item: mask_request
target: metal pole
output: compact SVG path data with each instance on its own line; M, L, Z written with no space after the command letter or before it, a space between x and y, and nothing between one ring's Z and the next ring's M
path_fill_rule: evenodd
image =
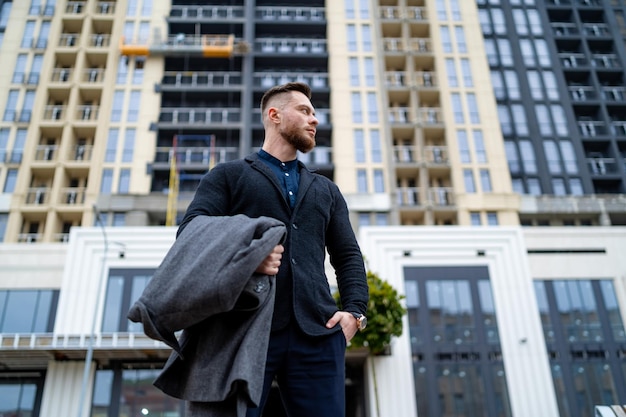
M91 329L89 337L85 362L79 406L77 416L82 417L85 404L88 383L91 370L91 364L93 356L95 332L101 296L102 285L104 281L106 258L108 251L108 240L104 224L101 218L100 213L96 205L94 204L93 208L96 218L96 224L100 225L103 237L104 245L104 251L101 262L100 273L97 286L96 301L93 314Z

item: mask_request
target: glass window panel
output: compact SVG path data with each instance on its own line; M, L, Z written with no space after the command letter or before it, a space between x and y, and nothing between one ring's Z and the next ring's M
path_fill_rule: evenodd
M540 17L538 11L535 9L526 9L526 13L528 18L530 28L533 35L538 36L543 36L543 30Z
M18 171L17 169L8 169L7 172L3 189L4 194L5 193L13 193L15 189L17 179Z
M119 416L133 416L137 415L136 410L148 410L148 416L154 415L159 416L179 416L180 415L182 401L168 396L155 387L152 383L161 371L157 369L124 369L122 372L122 383L120 395L120 399L125 399L120 402ZM136 395L139 391L144 395Z
M361 19L369 19L369 0L360 0L359 6Z
M552 117L554 121L555 126L557 135L563 137L568 137L569 135L566 117L562 105L551 105L550 108Z
M537 53L538 60L540 65L545 68L550 68L552 64L548 47L546 41L543 39L535 39L534 42Z
M385 192L383 171L379 169L374 169L373 173L374 175L374 192L377 193L383 193Z
M439 21L443 21L447 20L447 14L445 0L437 0L436 3L437 17Z
M526 17L523 9L513 9L513 16L517 33L523 36L528 34L528 25L526 21Z
M127 79L128 71L128 66L129 60L127 56L121 56L118 64L116 82L118 84L125 84Z
M130 96L129 105L127 113L127 122L137 122L138 118L140 106L141 91L131 91Z
M470 122L474 124L479 124L480 120L478 104L474 93L466 93L466 99Z
M449 0L450 9L451 17L452 15L452 20L456 21L460 21L461 19L461 12L459 2L459 0Z
M513 135L513 128L509 111L508 107L503 105L498 105L497 108L499 121L503 135Z
M455 122L460 124L464 123L464 115L462 106L461 97L459 93L452 93L451 96L452 105Z
M375 221L377 226L384 226L388 225L388 217L386 213L376 213L375 216Z
M467 51L467 47L464 30L462 26L455 26L455 35L456 39L457 51L460 53L466 53Z
M500 61L500 57L496 49L495 42L493 39L484 39L484 45L488 62L490 66L495 66L499 65Z
M122 120L123 107L124 101L124 91L118 90L114 92L111 116L111 122L118 122Z
M537 196L543 194L542 190L541 185L538 179L536 178L528 178L526 181L529 196L530 195Z
M137 14L138 6L138 0L128 0L126 14L128 16L134 16Z
M448 53L452 52L452 43L451 39L450 30L448 26L441 26L440 29L440 34L442 43L443 51L444 52Z
M382 162L382 149L379 131L374 129L370 131L370 135L371 161L375 163L379 163Z
M361 97L360 93L354 91L351 95L352 103L352 107L353 123L363 123L363 118L361 102Z
M487 155L484 143L482 131L478 130L473 130L473 134L474 148L477 162L482 163L487 163Z
M358 170L357 171L357 191L360 193L366 193L368 192L367 179L367 175L366 170L360 169Z
M519 82L516 72L511 70L506 70L508 71L504 71L504 76L506 81L508 96L508 98L516 100L521 98Z
M520 39L520 47L525 65L528 67L532 67L536 66L535 53L533 47L532 41L527 39Z
M357 163L361 163L366 162L366 154L365 147L364 132L360 129L356 129L354 132L354 140L355 158Z
M49 326L52 305L55 299L53 291L50 291L43 290L38 292L37 305L33 325L32 332L39 333L49 332L53 330Z
M498 8L492 8L491 11L491 16L494 28L494 32L499 35L505 35L507 28L502 9Z
M372 87L376 85L375 71L375 67L373 58L369 57L365 57L364 59L365 81L365 85L368 86Z
M467 134L465 130L457 130L457 138L458 146L460 154L460 159L462 163L471 163L471 155L468 141Z
M446 58L445 62L446 64L446 71L447 75L448 83L450 87L458 87L458 81L456 71L455 62L453 58Z
M513 115L512 120L513 118L516 133L520 136L529 136L528 125L525 110L522 105L515 104L511 106L511 111Z
M616 299L615 289L612 281L608 280L603 280L599 283L604 304L604 308L607 314L614 340L617 342L622 342L626 341L626 333L624 327L617 298Z
M354 19L355 15L354 0L345 0L345 10L346 18L349 19Z
M475 185L473 173L471 169L464 169L463 172L464 183L465 187L465 191L469 193L473 193L476 192L476 187Z
M513 173L520 173L521 169L518 151L515 143L510 141L505 141L505 152L510 171Z
M113 173L113 169L104 169L102 172L102 176L100 192L103 194L111 194L112 190Z
M371 224L370 213L359 213L359 217L358 224L361 226L368 226Z
M35 21L27 21L25 25L24 31L22 39L21 46L23 48L29 48L33 45L33 41L35 28Z
M120 194L128 194L129 192L130 184L130 180L131 174L130 169L122 169L120 172L119 180L118 191Z
M480 175L481 187L483 192L492 192L492 187L490 177L489 170L485 169L481 169L479 173L480 173Z
M371 52L372 50L372 40L371 29L369 25L363 25L362 28L362 48L364 52Z
M491 71L490 76L491 74L491 80L494 92L496 99L501 100L506 98L506 89L504 85L504 81L500 72L501 71Z
M497 213L493 212L488 212L487 215L487 224L490 226L498 226L499 224L498 217Z
M37 306L38 291L28 290L9 291L5 306L5 313L1 325L2 333L28 333L32 332L35 319L36 306Z
M553 194L559 196L563 196L567 194L565 186L565 183L563 178L553 178L552 181Z
M561 165L560 161L560 157L557 146L555 142L551 140L544 140L543 144L549 171L552 174L558 174L562 173Z
M137 275L133 277L131 287L130 305L134 304L140 297L146 287L152 276ZM143 332L143 327L141 323L134 323L129 320L127 332Z
M105 154L105 162L114 162L116 158L117 150L119 135L119 130L120 129L116 128L109 129Z
M519 147L522 158L522 161L524 169L527 174L536 174L537 172L536 158L533 146L531 142L527 140L519 141Z
M531 70L527 72L527 77L532 98L536 100L543 100L543 95L544 89L539 75L539 71Z
M480 226L482 225L481 214L478 212L470 212L470 224L473 226Z
M132 128L128 128L125 133L124 146L122 156L122 162L132 162L135 144L136 129Z
M579 196L584 194L583 190L582 181L578 178L570 178L569 181L570 190L570 194L575 195L579 195Z
M491 23L489 12L487 9L479 9L478 12L479 19L483 35L490 35L492 34Z
M369 122L374 124L379 122L378 117L378 109L377 104L378 106L377 96L375 92L368 92L367 95L368 114Z
M143 0L142 2L141 15L144 16L150 16L152 12L152 0Z
M463 58L460 60L462 75L463 73L463 78L464 86L468 88L474 87L473 86L473 79L472 75L470 62L469 59Z
M557 83L556 78L553 72L549 71L543 71L542 74L546 92L547 97L551 100L559 100L559 96Z
M535 106L535 113L538 123L539 130L542 136L548 137L553 135L552 123L548 109L545 105L539 104Z
M500 52L500 59L503 66L513 66L513 59L511 47L509 39L498 39L497 42L498 48Z
M358 58L354 57L350 57L349 60L350 82L350 86L357 86L360 84L359 77L359 67Z
M114 374L112 370L96 370L94 385L94 390L92 400L91 413L91 417L109 417L109 407L111 403L111 390L112 390Z
M124 278L120 276L109 276L103 315L102 328L102 332L117 332L121 330L119 326L122 309L122 305L124 288Z
M354 24L351 24L347 25L347 35L348 51L352 52L356 52L358 48L357 45L358 45L356 33L356 27Z

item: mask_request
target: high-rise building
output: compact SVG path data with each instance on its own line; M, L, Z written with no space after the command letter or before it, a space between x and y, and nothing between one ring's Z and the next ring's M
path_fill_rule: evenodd
M170 353L167 347L148 339L124 316L173 242L175 227L201 178L212 166L257 151L264 141L259 104L263 92L275 84L301 80L311 86L319 124L315 151L298 158L340 185L369 266L401 291L408 309L403 336L393 340L388 357L369 357L361 350L347 354L348 416L434 416L448 415L592 417L595 405L626 404L626 281L623 254L626 219L626 0L207 0L0 0L0 410L45 417L148 415L185 416L182 404L159 393L150 383ZM280 403L272 394L268 414L281 416Z

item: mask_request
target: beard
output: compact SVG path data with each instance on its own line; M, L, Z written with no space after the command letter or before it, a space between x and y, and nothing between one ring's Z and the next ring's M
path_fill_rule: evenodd
M298 129L294 127L294 128L284 130L280 132L283 138L297 150L303 153L306 153L310 151L314 148L316 143L314 138L312 139Z

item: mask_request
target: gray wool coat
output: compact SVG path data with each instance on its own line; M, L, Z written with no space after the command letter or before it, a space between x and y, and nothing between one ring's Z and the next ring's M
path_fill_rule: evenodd
M264 370L275 296L275 277L255 274L255 270L276 245L283 242L286 232L283 222L267 217L251 218L244 215L230 216L196 216L178 237L138 300L131 308L128 314L129 320L143 323L145 335L168 344L174 350L154 384L168 395L189 401L203 403L203 416L243 416L247 407L258 405L262 394ZM183 329L179 340L174 334Z

